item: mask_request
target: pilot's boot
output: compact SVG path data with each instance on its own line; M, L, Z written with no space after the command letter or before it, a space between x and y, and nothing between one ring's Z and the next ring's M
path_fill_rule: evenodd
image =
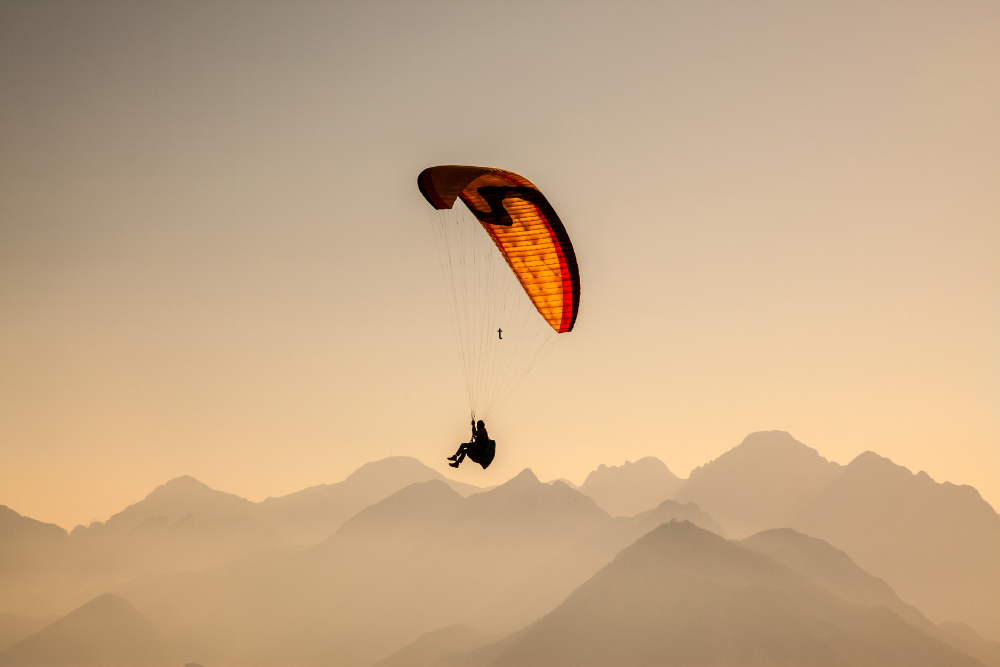
M460 464L456 461L448 464L449 466L454 468L458 468Z

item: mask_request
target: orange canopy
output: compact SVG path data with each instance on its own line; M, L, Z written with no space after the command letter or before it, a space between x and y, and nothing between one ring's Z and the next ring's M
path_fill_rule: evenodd
M556 332L563 333L573 330L578 311L580 292L579 270L573 247L563 224L543 194L527 179L515 173L499 169L453 165L432 167L424 170L418 178L418 187L428 202L437 209L451 209L459 196L490 236L538 311Z

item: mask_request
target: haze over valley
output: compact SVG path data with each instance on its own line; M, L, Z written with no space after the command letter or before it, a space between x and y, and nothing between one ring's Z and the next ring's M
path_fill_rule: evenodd
M394 457L367 464L342 481L255 503L209 487L188 476L171 480L104 522L67 531L20 515L10 508L0 509L0 665L58 664L351 665L765 664L1000 665L1000 518L972 487L936 482L868 451L845 465L834 463L782 431L752 433L741 444L680 480L657 458L595 469L577 488L563 480L541 481L529 469L488 490L456 482L410 457Z

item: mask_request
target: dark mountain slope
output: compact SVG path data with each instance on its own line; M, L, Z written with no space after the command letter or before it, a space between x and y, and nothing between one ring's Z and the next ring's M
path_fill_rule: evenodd
M442 662L458 658L461 653L466 653L482 646L496 641L498 637L485 634L468 626L460 624L454 624L421 635L418 639L377 663L376 667L434 667Z
M540 666L579 665L853 665L925 667L975 665L981 663L924 634L884 607L872 608L847 603L810 584L804 577L771 559L685 522L663 524L628 548L552 612L500 644L472 652L468 661L479 664Z
M921 631L959 650L980 660L991 667L1000 667L1000 654L968 626L952 623L941 626L933 624L916 608L902 601L885 581L866 572L853 562L848 555L822 540L804 535L791 529L775 529L757 534L740 542L745 547L768 556L798 572L843 600L871 607L884 606ZM1000 644L993 645L1000 649Z
M0 653L25 638L39 631L57 619L54 617L38 617L7 613L0 613Z
M965 624L953 622L944 622L937 625L939 635L948 643L962 651L977 658L990 667L1000 667L1000 642L987 641L972 628Z
M911 623L926 631L933 626L915 607L903 602L886 582L866 572L850 559L848 555L822 540L799 533L791 529L774 529L762 532L740 541L744 547L767 556L791 568L846 601L868 606L885 606Z
M98 597L0 654L0 665L12 667L44 666L63 667L86 665L105 667L140 667L166 664L167 654L158 632L151 622L140 614L124 599L111 595L103 595Z
M865 570L886 580L901 597L912 602L934 621L958 621L966 623L991 640L1000 638L1000 518L972 487L936 482L925 473L912 474L909 470L871 452L865 452L846 466L842 475L819 493L790 524L795 529L822 539L845 551Z
M613 516L631 516L657 507L663 501L674 497L683 482L673 474L662 461L654 457L645 457L633 463L628 461L622 466L610 466L601 465L589 474L579 491L594 499L599 506Z
M617 553L660 525L675 520L687 520L702 528L724 536L722 527L693 504L681 505L672 501L665 501L658 507L631 517L615 517L599 531L586 537L545 564L533 570L512 585L487 607L475 614L472 619L478 626L499 632L509 632L527 624L556 607L575 589L614 559Z
M692 471L675 498L679 502L693 502L723 525L731 536L741 538L769 528L788 527L794 512L841 473L841 466L822 457L813 449L795 440L790 434L780 431L750 433L739 445L718 458Z

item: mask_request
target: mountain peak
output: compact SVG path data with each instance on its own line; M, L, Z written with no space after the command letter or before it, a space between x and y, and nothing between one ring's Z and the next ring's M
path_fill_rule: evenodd
M916 605L930 616L968 623L985 636L1000 636L1000 610L995 603L1000 597L1000 569L996 555L1000 550L1000 517L972 486L935 482L927 473L916 473L872 452L864 452L845 466L841 475L801 507L800 513L789 525L802 532L824 540L844 551L863 569L886 580L903 599Z
M723 524L730 535L742 537L767 529L788 526L792 511L842 474L843 467L822 457L816 450L800 442L785 431L763 431L750 434L737 446L692 472L675 499L681 502L693 502Z
M129 506L125 509L109 518L103 527L114 532L127 532L149 518L159 516L166 517L168 523L173 523L190 514L197 520L209 518L228 518L238 516L250 516L254 513L255 503L234 494L216 490L189 475L185 475L170 480L164 484L158 486L142 500Z
M412 475L417 472L428 479L444 479L443 475L427 466L416 458L405 456L394 456L366 463L349 475L344 482L358 483L377 478L381 480L387 477Z
M488 492L501 495L513 491L521 491L538 487L543 485L530 468L526 468L507 481Z
M530 468L526 468L520 472L520 473L506 483L516 482L524 484L530 483L532 485L541 483L540 482L537 477Z
M174 478L156 488L153 493L160 489L180 490L182 489L187 490L191 489L206 490L212 490L206 484L189 475L182 475L182 476Z
M854 467L881 467L887 469L902 467L896 464L888 458L880 455L875 452L868 450L855 457L848 465Z

